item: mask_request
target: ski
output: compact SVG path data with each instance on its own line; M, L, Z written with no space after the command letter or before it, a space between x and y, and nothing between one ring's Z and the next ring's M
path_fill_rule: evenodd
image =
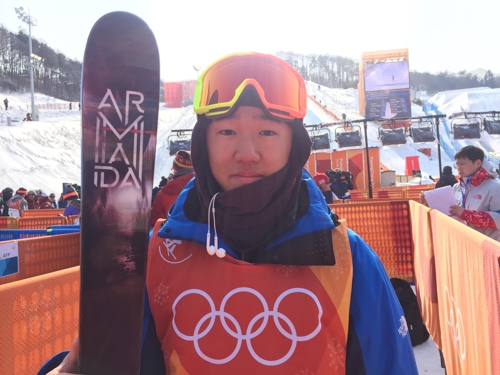
M96 375L112 374L139 375L143 307L148 239L148 224L153 184L159 102L159 55L155 37L145 22L135 15L124 12L114 12L105 15L96 22L89 35L84 55L82 79L82 181L81 238L81 285L79 333L80 337L79 363L80 373Z

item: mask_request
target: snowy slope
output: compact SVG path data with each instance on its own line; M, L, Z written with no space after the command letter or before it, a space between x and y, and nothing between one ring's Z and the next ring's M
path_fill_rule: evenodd
M442 92L435 95L425 103L424 109L427 114L445 114L449 116L454 113L464 112L473 112L500 111L500 89L479 88L470 89ZM454 120L446 119L439 130L445 135L443 138L443 150L451 157L460 148L467 145L473 145L481 147L490 153L500 152L500 136L491 136L485 132L481 132L481 140L453 140L453 136L449 134L454 122L459 120ZM497 162L500 163L500 155Z
M58 194L62 188L62 182L80 183L80 155L81 145L80 114L74 102L72 110L40 110L40 122L21 122L30 107L30 93L0 93L0 98L8 97L9 103L14 109L8 111L0 110L0 189L9 186L16 189L22 186L29 189L40 189ZM425 113L421 107L412 105L412 116L439 113L452 113L462 110L475 111L500 110L500 89L493 90L486 88L470 90L460 90L440 93L429 99L425 107ZM436 143L414 144L409 137L407 145L393 146L382 146L378 138L378 127L372 123L368 123L368 138L370 147L380 147L381 163L400 174L405 173L405 156L419 156L421 169L424 176L431 175L435 177L439 175L437 151ZM168 176L173 159L168 153L168 139L171 129L188 129L194 126L196 119L191 107L168 109L161 106L159 116L158 138L154 184L158 183L162 176ZM330 89L307 81L308 94L314 97L340 118L343 112L349 121L363 118L358 112L358 95L356 89ZM471 141L453 141L448 138L449 121L440 127L443 137L442 166L453 164L452 156L455 150ZM308 113L305 120L306 124L328 123L336 121L319 105L308 99ZM483 132L481 142L471 142L483 147L488 151L500 151L500 139L496 139ZM66 102L36 93L35 104L59 103L69 104ZM422 154L418 148L431 148L431 157ZM11 116L14 126L10 127L6 126L6 116ZM337 144L333 142L333 148L338 148Z

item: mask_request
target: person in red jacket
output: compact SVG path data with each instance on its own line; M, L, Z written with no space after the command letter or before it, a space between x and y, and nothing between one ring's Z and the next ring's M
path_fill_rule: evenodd
M38 208L41 209L51 209L52 207L52 201L44 192L40 191L38 199Z
M158 219L163 218L167 218L168 211L175 202L178 196L185 186L194 176L190 153L189 151L180 150L176 154L172 167L172 171L173 179L166 184L157 194L153 204L150 220L150 225L153 227Z

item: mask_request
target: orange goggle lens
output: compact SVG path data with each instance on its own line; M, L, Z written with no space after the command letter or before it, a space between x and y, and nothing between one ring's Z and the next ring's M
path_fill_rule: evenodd
M245 87L252 85L256 90L262 102L272 116L289 120L305 118L306 112L306 90L304 80L292 66L275 56L256 53L243 53L226 56L215 62L202 73L198 79L194 99L194 111L198 114L202 114L208 117L213 117L227 114L234 106Z

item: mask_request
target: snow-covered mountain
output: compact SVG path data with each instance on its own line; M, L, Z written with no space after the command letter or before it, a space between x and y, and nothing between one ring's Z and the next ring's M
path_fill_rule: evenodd
M77 103L73 103L73 110L69 110L67 102L39 94L35 96L35 104L62 104L65 109L41 109L39 122L22 122L29 110L31 101L30 93L0 93L0 99L9 98L9 104L13 109L0 111L0 189L9 186L15 189L22 187L30 189L41 189L48 193L53 192L57 194L61 192L63 182L80 183L81 145L80 114ZM412 105L413 116L437 113L449 113L464 110L477 111L500 110L500 89L474 89L440 93L429 99L424 107L425 111L419 106ZM406 156L419 156L421 169L424 175L439 176L436 143L424 144L414 144L409 137L407 145L393 146L382 146L378 138L378 126L370 123L368 127L369 146L380 147L381 163L400 174L404 173ZM191 107L168 109L161 106L159 116L158 139L154 181L155 185L169 173L173 159L168 153L168 138L171 134L170 129L192 128L196 119ZM309 95L313 96L338 117L344 113L349 121L362 118L358 111L358 95L356 89L330 89L308 81L307 87ZM477 144L489 151L500 151L500 140L483 133L480 141L452 141L448 136L449 125L445 122L441 128L443 149L442 156L443 166L453 164L453 151L467 144ZM336 121L319 105L308 99L308 113L305 120L306 124L328 123ZM417 150L423 147L431 148L431 157L426 156ZM11 118L13 126L7 126L7 117Z

